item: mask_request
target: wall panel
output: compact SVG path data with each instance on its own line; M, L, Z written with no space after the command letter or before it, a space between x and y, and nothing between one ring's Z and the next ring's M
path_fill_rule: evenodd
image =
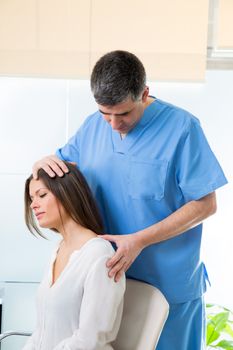
M97 2L93 2L92 8L91 31L91 64L93 66L97 58L107 51L118 49L123 49L133 52L141 58L145 65L150 80L203 80L205 71L206 47L208 23L208 0L203 0L192 1L178 0L174 1L166 0L162 2L158 0L148 0L144 2L132 0L127 1L121 0L117 1L111 0L100 0Z
M231 0L219 0L218 18L217 29L217 48L220 49L233 49L233 1Z

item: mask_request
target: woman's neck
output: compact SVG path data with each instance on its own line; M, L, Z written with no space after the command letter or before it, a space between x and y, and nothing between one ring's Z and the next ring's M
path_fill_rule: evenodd
M59 230L59 232L63 238L63 246L70 250L80 249L84 243L85 244L89 239L97 237L97 234L90 230L82 226L71 219L72 220L68 220L68 222L64 223L63 227Z

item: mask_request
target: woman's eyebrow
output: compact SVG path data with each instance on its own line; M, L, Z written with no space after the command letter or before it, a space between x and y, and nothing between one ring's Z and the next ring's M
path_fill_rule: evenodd
M44 189L42 190L47 190L49 189L43 187L38 189L35 191L35 195L36 194L41 190ZM33 196L32 195L31 196L29 192L29 196L32 200Z

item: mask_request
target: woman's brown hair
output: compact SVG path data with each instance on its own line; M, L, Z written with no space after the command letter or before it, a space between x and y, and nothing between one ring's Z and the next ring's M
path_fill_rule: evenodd
M103 234L103 222L95 200L89 187L83 175L72 163L64 162L70 171L62 177L56 176L52 179L42 168L38 172L38 177L53 194L73 220L82 226L93 231L97 234ZM30 182L33 178L32 175L26 180L25 187L25 193L24 197L25 201L25 221L29 231L33 234L37 233L44 238L46 238L39 229L37 225L32 211L30 206L32 201L30 196L29 189Z

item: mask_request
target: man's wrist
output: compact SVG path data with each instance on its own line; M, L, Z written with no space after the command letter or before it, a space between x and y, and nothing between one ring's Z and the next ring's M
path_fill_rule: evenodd
M144 229L137 232L136 231L137 240L138 238L138 243L142 248L143 249L153 244L155 244L159 242L160 241L156 239L157 235L155 234L162 228L160 227L159 227L158 223Z
M138 247L142 250L151 244L148 242L148 238L146 233L145 230L140 230L142 231L139 231L135 233L135 237L137 242Z

